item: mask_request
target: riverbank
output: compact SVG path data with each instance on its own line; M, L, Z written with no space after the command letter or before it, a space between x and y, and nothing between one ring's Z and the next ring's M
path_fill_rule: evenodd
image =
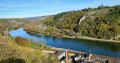
M42 47L38 44L34 43L32 43L35 47L32 47L32 49L37 49L41 50L45 53L49 53L53 54L57 51L66 51L67 49L68 53L70 53L71 55L80 54L88 54L85 52L77 51L68 49L60 48L49 46ZM97 58L107 59L113 63L115 61L120 61L120 59L119 59L116 57L105 56L96 54L93 54L93 57L99 57ZM34 45L34 44L35 44L36 45Z
M41 48L40 46L36 46L37 45L37 43L34 48L33 46L32 48L34 49L38 49L44 51L42 52L50 53L54 54L56 51L66 51L67 49L68 53L71 53L72 55L79 54L88 54L85 52L77 51L68 49L60 48L53 47L51 46L46 46L44 49L43 47ZM92 55L95 57L99 57L100 58L107 59L113 62L114 61L120 61L120 59L119 59L115 57L106 56L95 54ZM33 44L34 44L34 43L33 42ZM40 44L38 44L38 45L39 45Z
M102 42L110 42L115 43L113 42L120 43L120 41L114 40L101 39L94 38L84 37L75 37L75 38L87 40L90 40Z
M117 57L118 55L116 54L120 53L120 46L119 48L120 44L119 43L115 43L103 42L94 41L86 40L72 39L64 38L60 37L56 37L44 35L38 34L26 33L26 31L23 31L23 28L19 28L21 29L15 30L10 31L11 36L14 37L19 36L29 38L33 38L38 40L43 39L45 40L47 45L50 46L55 47L68 49L73 50L85 52L87 52L91 50L92 50L92 52L96 54L109 56L113 57ZM21 32L21 34L17 33L20 32Z
M66 51L67 50L68 51L68 55L71 55L72 56L76 54L86 54L88 53L77 51L67 49L59 48L48 46L50 49L46 49L42 50L42 52L47 53L53 54L57 51ZM114 63L116 61L120 61L120 59L113 57L105 56L101 55L93 54L94 59L96 57L109 60L111 62L109 63ZM35 47L35 49L36 49L36 48ZM39 49L39 48L38 47L38 49Z
M66 51L67 49L68 53L75 54L88 54L85 52L77 51L68 49L60 48L58 48L50 46L45 46L47 47L40 49L42 48L38 46L36 47L32 47L33 49L37 49L44 50L42 51L48 53L52 53L52 54L56 52L54 51ZM95 57L97 57L106 59L114 61L120 61L120 59L119 59L115 57L106 56L95 54L92 55ZM33 44L34 44L34 43L33 42ZM39 45L39 44L38 43L38 45Z
M107 59L111 62L113 63L115 61L120 61L120 59L113 57L106 56L95 54L93 54L93 57L97 57L105 59ZM69 53L76 54L86 54L88 53L77 51L67 49L59 48L51 47L51 49L58 51L65 50L66 52L66 49ZM49 47L50 47L50 46L49 45Z
M92 38L83 36L79 37L74 37L66 35L62 36L53 35L45 34L41 34L44 35L52 36L59 37L70 38L75 39L88 40L94 41L105 42L120 43L120 41L114 40L101 39L96 38ZM32 32L28 31L26 32L31 33L39 34L41 33Z

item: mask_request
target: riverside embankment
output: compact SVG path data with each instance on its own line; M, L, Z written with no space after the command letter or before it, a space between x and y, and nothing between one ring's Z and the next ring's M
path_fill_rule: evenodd
M24 28L20 28L16 30L13 30L9 32L12 37L20 36L23 37L30 38L34 38L38 40L44 39L46 41L46 45L49 46L55 47L58 48L62 48L72 50L84 52L88 53L91 49L91 53L101 55L113 57L118 57L118 53L120 53L120 46L119 48L120 44L119 43L107 42L102 41L98 42L100 41L86 40L76 39L70 38L58 37L54 36L40 35L42 34L27 33L27 32L22 29Z

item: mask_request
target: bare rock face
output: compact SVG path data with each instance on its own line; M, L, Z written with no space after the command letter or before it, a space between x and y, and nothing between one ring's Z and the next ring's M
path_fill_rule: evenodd
M86 12L83 17L79 19L78 24L79 24L87 18L91 18L89 19L94 20L96 17L93 15L96 14L106 13L110 10L108 9L104 9L102 10L98 10L94 11Z
M110 10L108 9L101 9L103 10L98 10L87 12L85 15L88 17L93 15L94 14L99 14L103 13L101 14L106 13Z
M86 18L85 14L79 21L79 25L83 20L87 19Z

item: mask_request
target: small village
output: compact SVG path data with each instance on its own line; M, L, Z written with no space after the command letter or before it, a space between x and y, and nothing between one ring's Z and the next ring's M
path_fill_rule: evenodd
M42 52L45 52L46 54L46 52L50 54L55 54L57 56L61 63L120 63L120 61L115 60L117 61L111 61L110 59L106 59L98 57L93 56L93 54L91 52L87 53L74 53L76 52L72 53L69 53L68 50L64 50L54 51L49 51L45 50Z
M57 55L61 62L62 63L67 63L73 61L73 63L108 63L110 62L106 59L99 58L97 57L93 58L92 55L92 53L84 54L76 54L70 55L66 52L68 51L59 51L55 52L55 55Z

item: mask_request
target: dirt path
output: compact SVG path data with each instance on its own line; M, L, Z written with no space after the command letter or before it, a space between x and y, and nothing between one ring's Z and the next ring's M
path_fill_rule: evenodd
M100 39L95 38L83 37L79 37L81 38L90 40L101 41L109 42L113 42L120 43L120 41L112 40Z
M52 54L56 52L54 51L42 50L42 52L47 53L51 53Z

